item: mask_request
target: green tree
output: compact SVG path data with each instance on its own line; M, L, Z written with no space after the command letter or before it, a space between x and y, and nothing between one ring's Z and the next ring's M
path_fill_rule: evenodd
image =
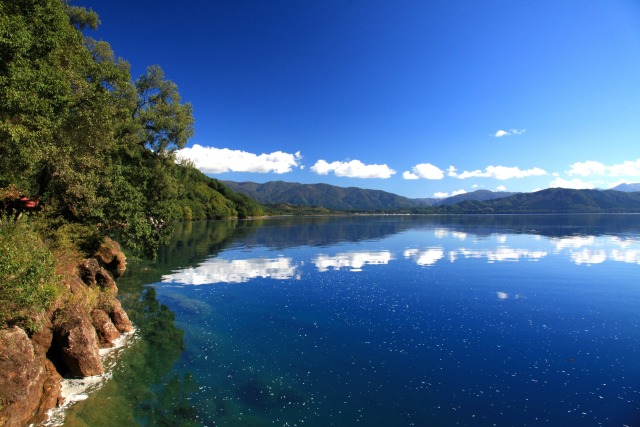
M182 148L193 134L193 125L192 108L189 103L181 104L181 100L175 83L165 79L163 70L158 65L147 67L146 73L138 78L135 84L138 95L137 105L133 113L133 119L141 126L138 135L139 143L145 148L158 155L168 155L177 149Z
M95 11L67 5L63 0L0 0L0 166L0 189L13 188L29 196L40 198L43 216L52 229L72 224L76 230L85 227L89 236L98 233L115 235L128 246L152 256L160 242L166 241L170 232L169 221L183 218L189 207L193 219L255 216L262 213L261 207L249 199L231 192L217 181L207 177L188 164L176 164L175 150L182 148L193 134L193 115L190 103L182 103L176 84L167 79L159 65L150 66L135 82L131 77L129 63L115 56L107 42L94 40L81 34L83 30L96 28L100 22Z

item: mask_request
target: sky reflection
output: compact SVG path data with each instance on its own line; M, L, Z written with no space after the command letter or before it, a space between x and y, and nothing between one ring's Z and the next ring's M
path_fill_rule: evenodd
M230 260L215 258L210 259L197 267L183 269L169 275L162 276L162 283L175 283L193 285L199 285L221 283L242 283L255 278L270 278L278 280L283 280L295 278L299 279L298 267L293 262L292 258L278 257L276 258L259 258Z
M562 237L548 237L531 234L517 234L495 233L483 236L441 227L431 229L410 230L375 241L375 245L382 248L375 250L350 250L331 253L332 246L325 248L309 247L308 256L296 260L300 255L285 256L291 248L284 248L278 256L232 259L212 258L195 267L185 268L163 276L162 283L197 285L223 283L241 283L257 278L268 278L278 280L299 280L304 273L303 266L308 262L320 273L341 270L357 273L370 266L385 265L402 260L408 260L421 267L433 266L444 260L457 263L467 260L484 260L488 263L531 261L535 262L550 257L558 257L579 266L588 266L611 262L640 264L640 240L615 236L601 236L581 235ZM396 238L406 233L414 241L425 241L425 247L398 247ZM242 251L225 251L225 258L247 255ZM370 240L355 242L349 246L361 246Z
M333 269L338 270L345 268L353 272L361 271L364 265L382 265L387 264L394 259L393 254L387 250L375 252L367 251L338 253L334 255L319 254L312 259L312 263L317 267L318 271L323 272Z

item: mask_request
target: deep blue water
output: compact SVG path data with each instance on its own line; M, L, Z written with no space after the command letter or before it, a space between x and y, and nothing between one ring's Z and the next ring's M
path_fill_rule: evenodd
M158 301L175 313L175 325L184 331L184 348L165 377L188 378L189 387L175 394L184 409L184 419L196 425L363 426L447 426L458 425L539 426L546 425L605 426L640 425L640 216L560 218L551 216L515 219L510 217L436 219L399 217L269 220L242 232L233 231L221 246L201 245L187 261L165 272L152 284ZM192 229L188 237L177 237L165 260L197 240ZM151 385L157 395L168 382ZM136 422L146 423L139 414Z

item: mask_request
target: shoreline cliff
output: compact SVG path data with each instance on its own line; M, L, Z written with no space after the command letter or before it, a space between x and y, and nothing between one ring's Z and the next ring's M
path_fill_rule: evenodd
M59 262L57 273L68 292L61 298L39 319L41 326L36 332L30 333L17 326L0 330L0 426L17 427L42 424L48 419L48 411L62 405L64 401L61 392L61 382L64 377L80 378L99 375L104 371L99 349L112 347L121 334L131 332L134 328L116 296L118 291L115 280L126 270L126 259L117 242L107 239L92 257L68 262Z

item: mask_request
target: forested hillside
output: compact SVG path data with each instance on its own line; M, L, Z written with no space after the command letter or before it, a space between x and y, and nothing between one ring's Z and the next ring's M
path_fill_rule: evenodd
M174 152L185 145L195 130L191 104L182 101L176 84L167 79L159 66L151 65L142 76L131 78L129 63L115 55L107 42L94 40L86 35L101 22L93 11L71 6L60 0L2 0L0 6L0 206L4 215L18 216L22 211L37 217L37 223L47 225L39 231L44 234L66 230L76 236L116 235L131 248L141 249L151 254L169 232L167 225L171 220L259 216L262 208L244 196L233 193L216 180L206 177L187 163L176 164Z
M492 192L485 189L441 199L412 199L377 190L370 190L351 187L345 188L324 184L303 184L278 181L263 183L223 181L231 188L269 206L270 212L284 214L290 211L302 212L312 207L337 211L430 214L472 214L505 213L629 213L640 212L640 192L609 190L581 190L553 188L531 193ZM633 184L620 187L627 189L634 189Z
M99 287L93 278L98 268L112 268L109 260L99 264L95 257L99 249L120 247L110 237L123 244L129 254L154 258L160 245L170 237L175 220L219 219L262 215L262 207L243 195L234 193L217 180L207 177L185 161L177 162L175 151L185 145L195 130L191 105L181 100L176 84L167 79L159 66L150 65L144 74L134 79L128 63L114 54L107 42L94 40L87 35L101 23L93 11L70 6L64 0L0 0L0 333L8 333L9 328L18 326L32 334L44 325L45 329L59 333L70 318L89 323L94 309L106 310L115 316L115 284L105 269ZM0 404L0 425L8 410L13 406ZM15 402L1 392L0 402ZM76 284L82 279L87 286Z
M328 209L344 211L359 210L375 211L382 210L408 208L427 205L426 203L383 191L349 187L345 188L326 184L310 184L292 183L280 181L274 181L261 184L250 182L242 182L224 181L225 184L235 191L240 192L263 204L286 204L309 207L320 207Z

